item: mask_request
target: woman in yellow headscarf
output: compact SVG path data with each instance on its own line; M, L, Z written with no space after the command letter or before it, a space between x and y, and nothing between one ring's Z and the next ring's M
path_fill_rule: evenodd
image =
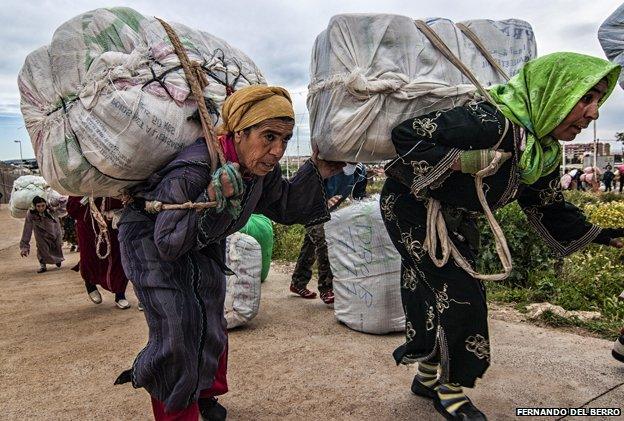
M225 369L227 354L227 339L223 314L226 274L229 270L224 264L225 238L243 227L253 213L260 213L279 223L312 225L329 220L322 180L340 171L342 164L323 161L315 155L289 180L282 178L279 164L293 131L294 113L290 97L286 90L278 87L251 86L238 90L224 102L219 138L228 164L211 175L206 142L201 139L180 152L175 159L132 192L134 200L126 209L119 224L119 237L124 267L144 308L149 328L149 341L136 359L132 368L119 376L118 383L131 381L134 387L143 387L151 394L155 419L166 419L170 416L197 420L200 411L206 420L225 419L226 412L213 396L227 392ZM199 213L194 210L169 210L154 214L145 210L145 201L156 201L168 204L209 201L218 201L218 208Z

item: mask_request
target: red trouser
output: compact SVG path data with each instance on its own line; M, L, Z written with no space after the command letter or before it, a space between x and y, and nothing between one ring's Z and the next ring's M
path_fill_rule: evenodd
M151 399L155 421L198 421L199 415L199 408L197 402L182 410L174 412L165 413L165 407L164 403L152 397ZM211 387L200 392L200 398L207 398L222 395L228 392L227 379L227 362L228 350L227 345L220 357L214 382Z

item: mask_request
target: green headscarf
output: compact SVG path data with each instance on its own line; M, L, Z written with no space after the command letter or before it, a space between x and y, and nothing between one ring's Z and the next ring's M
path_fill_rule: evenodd
M620 66L599 58L568 52L557 52L527 62L518 73L505 84L497 85L490 88L490 94L503 114L513 122L525 128L528 132L526 147L520 158L521 180L524 184L533 184L541 177L549 174L558 168L561 160L561 147L558 141L549 135L567 116L582 97L603 78L607 78L608 88L599 105L606 100L616 85L620 71Z

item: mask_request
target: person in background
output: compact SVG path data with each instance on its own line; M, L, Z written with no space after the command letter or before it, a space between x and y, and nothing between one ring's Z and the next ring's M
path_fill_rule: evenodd
M99 251L101 255L107 255L103 259L98 257L96 249L97 245L97 239L100 228L92 216L88 202L88 198L70 196L67 205L67 211L70 217L74 218L78 238L80 262L71 269L80 273L85 285L87 293L93 303L99 304L103 301L96 284L115 294L115 305L122 310L129 309L131 305L126 298L125 293L128 282L122 264L116 226L113 222L114 211L123 209L123 203L117 199L107 198L95 198L94 203L101 211L107 223L107 230L110 243L106 245L102 245ZM109 247L108 251L103 249Z
M619 180L619 192L621 195L623 190L624 184L624 163L618 166Z
M71 216L67 215L61 218L60 217L60 222L63 229L63 241L68 243L70 246L70 252L76 251L77 247L77 239L75 227L75 220Z
M318 262L318 290L322 301L328 305L334 303L333 276L330 265L323 223L305 228L306 232L292 277L289 290L303 298L308 299L315 299L317 294L307 288L312 276L312 268L315 262ZM348 164L344 167L342 172L330 178L325 181L325 192L329 198L327 205L330 212L334 210L345 200L349 197L356 199L361 199L365 197L367 184L366 169L362 163Z
M33 209L27 212L22 237L20 243L20 253L22 257L27 257L30 252L30 242L33 231L35 238L37 250L37 258L40 264L40 267L37 273L42 273L47 271L46 264L53 264L60 268L61 263L64 259L62 249L62 231L60 223L57 217L48 209L47 202L43 198L36 196L32 200Z
M612 183L614 178L614 174L612 170L612 166L611 165L607 165L605 169L605 171L602 177L603 177L603 181L605 186L605 192L609 192L612 191Z

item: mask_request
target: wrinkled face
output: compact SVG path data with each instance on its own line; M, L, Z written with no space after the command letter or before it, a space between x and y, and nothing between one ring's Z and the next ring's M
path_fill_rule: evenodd
M279 119L268 119L252 127L248 132L242 131L236 132L234 136L235 146L240 163L243 168L255 175L259 176L263 176L272 171L275 166L283 156L285 152L288 140L292 137L294 123L283 121Z
M606 92L608 85L606 79L603 79L585 94L574 107L568 115L550 134L553 138L563 141L572 141L583 129L587 128L592 121L597 119L599 115L598 110L598 104Z
M46 209L47 206L45 202L40 202L42 203L37 203L35 206L36 211L40 213L43 213Z

